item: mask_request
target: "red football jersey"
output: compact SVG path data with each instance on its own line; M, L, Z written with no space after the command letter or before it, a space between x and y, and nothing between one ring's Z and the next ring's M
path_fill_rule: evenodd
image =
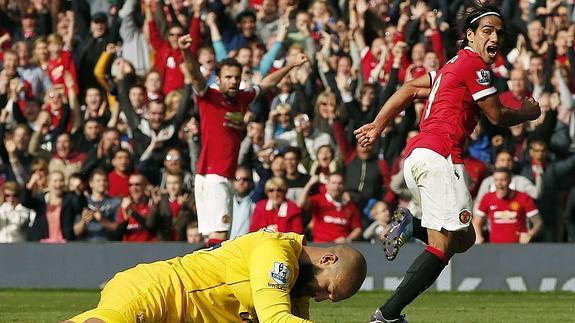
M353 202L343 203L339 203L332 200L328 193L323 194L317 194L310 197L311 209L313 225L313 242L331 242L340 237L347 237L352 230L356 228L361 228L361 217L359 211Z
M270 228L278 232L295 232L300 234L304 232L302 222L301 209L296 204L291 201L287 200L277 209L273 209L271 204L268 199L257 202L253 213L249 228L249 232L255 232L262 228Z
M249 106L257 96L260 90L258 85L250 89L240 90L239 91L234 101L230 101L218 90L212 88L208 88L203 96L197 95L197 102L200 114L201 138L201 150L197 167L197 174L203 175L210 174L216 174L228 178L232 178L236 169L239 150L239 147L244 135L243 116L247 111Z
M461 50L438 71L429 73L432 82L431 91L425 107L420 125L420 134L410 140L406 148L406 157L416 148L428 148L446 157L451 155L453 163L463 164L463 146L468 137L476 126L480 109L476 101L498 92L492 84L491 73L486 63L469 46Z
M527 218L537 215L539 212L534 202L527 194L511 190L506 198L501 199L497 197L496 192L492 192L485 194L481 201L476 215L483 217L487 214L489 221L489 229L490 235L488 240L492 243L519 243L519 236L521 232L527 232Z
M114 170L108 174L109 189L107 194L111 197L125 197L129 196L129 175L124 176Z

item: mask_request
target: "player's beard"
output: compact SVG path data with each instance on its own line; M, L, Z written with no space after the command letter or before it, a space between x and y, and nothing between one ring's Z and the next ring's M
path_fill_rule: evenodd
M295 283L290 292L290 297L298 297L307 296L314 297L313 285L317 285L317 282L314 282L315 278L322 270L322 269L316 267L311 264L302 264L299 271L298 276Z

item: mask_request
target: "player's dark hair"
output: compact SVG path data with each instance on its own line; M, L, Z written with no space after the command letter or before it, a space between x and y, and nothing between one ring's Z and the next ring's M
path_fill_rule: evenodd
M216 68L216 75L219 76L221 71L225 66L232 67L236 67L241 71L243 70L242 66L236 59L232 58L226 58L219 63Z
M499 18L503 21L502 15L500 11L496 6L489 4L481 4L477 3L472 6L467 8L467 13L462 19L459 23L461 27L460 31L462 40L461 44L461 48L468 46L468 41L466 35L467 30L470 29L475 32L476 32L480 24L481 19L475 19L489 12L493 12L497 14Z

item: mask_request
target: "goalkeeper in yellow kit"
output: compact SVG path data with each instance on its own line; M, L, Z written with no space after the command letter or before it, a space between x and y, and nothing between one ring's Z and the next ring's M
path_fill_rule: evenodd
M276 322L309 322L308 300L311 296L317 301L327 300L338 301L348 298L357 292L366 275L366 263L364 257L356 250L347 246L337 246L322 248L304 246L304 236L291 233L278 233L262 230L222 243L221 247L197 251L185 256L148 264L141 264L133 268L117 274L105 285L98 306L73 318L69 322L81 323L120 322Z

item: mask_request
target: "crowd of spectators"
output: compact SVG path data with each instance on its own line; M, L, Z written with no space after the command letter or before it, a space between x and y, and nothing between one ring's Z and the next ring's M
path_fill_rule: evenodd
M387 229L394 208L401 206L420 212L402 178L402 152L407 140L416 135L425 101L417 101L396 117L373 147L365 148L355 144L352 131L373 119L382 105L402 83L438 69L459 51L458 20L472 2L468 0L189 0L1 0L0 9L0 242L36 241L56 244L69 241L186 241L199 244L207 235L198 228L195 178L223 160L204 160L206 125L212 110L198 107L222 85L220 63L241 67L240 90L265 89L265 95L258 92L245 113L226 115L231 124L223 125L241 133L236 162L225 172L232 183L231 206L229 238L262 228L306 233L311 241L344 243L355 240L377 241ZM535 97L543 111L539 119L510 128L496 127L482 117L468 142L465 163L468 186L475 200L476 227L487 232L478 236L478 243L489 241L490 229L519 227L516 242L542 241L556 242L575 241L575 3L561 0L498 0L506 26L504 47L491 69L503 105L518 109L524 97ZM503 212L493 216L487 198L501 199L518 190L520 197ZM214 138L212 132L209 149L235 149L226 136ZM527 221L520 213L540 216L542 221Z

